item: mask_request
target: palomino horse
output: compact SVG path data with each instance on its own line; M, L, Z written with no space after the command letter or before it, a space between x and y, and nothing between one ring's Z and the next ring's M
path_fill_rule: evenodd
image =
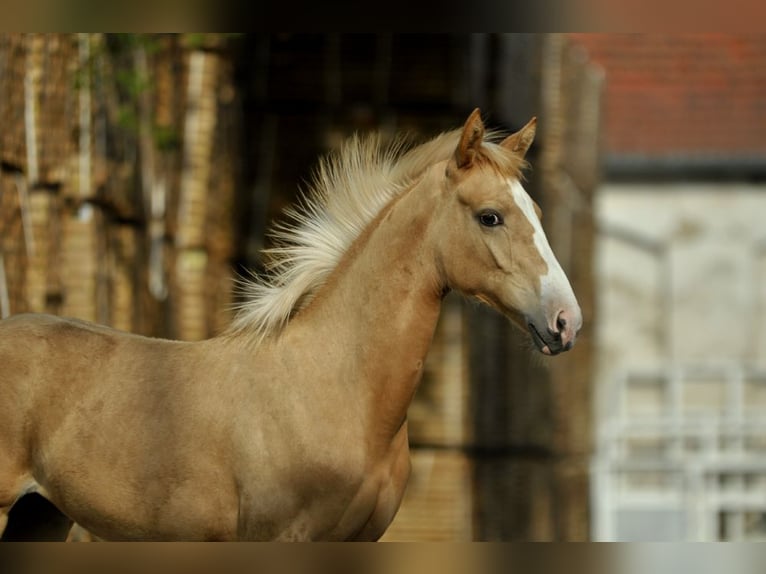
M401 144L384 148L376 138L353 138L340 152L320 163L312 191L292 214L293 224L277 228L270 278L246 282L247 299L230 331L206 341L184 342L147 338L76 320L39 315L13 316L0 324L0 527L5 525L9 508L25 493L38 492L83 528L104 539L183 540L375 540L383 534L399 507L410 470L406 414L421 375L444 295L452 288L491 305L527 330L540 352L551 356L571 348L583 320L574 294L544 235L537 207L521 186L521 171L535 132L535 120L498 143L490 142L477 109L461 128L404 152Z

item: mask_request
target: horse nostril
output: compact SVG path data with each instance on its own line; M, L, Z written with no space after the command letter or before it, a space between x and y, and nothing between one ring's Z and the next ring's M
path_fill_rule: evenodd
M565 317L564 318L564 313L563 311L558 315L557 319L556 324L560 334L565 329L567 325L567 321Z

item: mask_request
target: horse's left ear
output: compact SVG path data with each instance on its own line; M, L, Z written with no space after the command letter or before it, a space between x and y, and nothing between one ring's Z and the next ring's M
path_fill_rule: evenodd
M523 157L525 156L534 139L536 131L536 117L533 117L526 125L517 132L509 136L502 141L500 145Z
M456 164L459 169L470 167L479 148L482 144L484 136L485 130L481 117L480 111L477 107L469 116L464 125L462 135L454 156Z

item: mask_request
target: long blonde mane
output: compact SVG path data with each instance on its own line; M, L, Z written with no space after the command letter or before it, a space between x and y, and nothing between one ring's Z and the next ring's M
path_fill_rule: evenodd
M452 156L460 139L461 129L442 134L419 146L407 150L407 139L400 138L384 145L379 133L364 137L354 136L345 142L339 150L321 159L315 171L308 193L302 195L297 207L286 209L287 222L275 223L269 233L275 247L264 250L266 258L266 275L239 279L238 284L241 301L231 331L247 331L260 340L281 331L293 315L308 304L330 275L353 242L388 203L409 187L430 166ZM488 140L496 138L497 133L488 133L486 145L482 147L482 159L500 171L519 177L524 164L523 160Z

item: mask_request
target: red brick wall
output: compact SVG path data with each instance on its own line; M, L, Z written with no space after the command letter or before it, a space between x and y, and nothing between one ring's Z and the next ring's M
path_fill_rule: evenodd
M696 34L570 34L571 38L585 47L593 61L603 67L607 75L605 103L605 152L616 154L668 155L766 155L766 35Z

